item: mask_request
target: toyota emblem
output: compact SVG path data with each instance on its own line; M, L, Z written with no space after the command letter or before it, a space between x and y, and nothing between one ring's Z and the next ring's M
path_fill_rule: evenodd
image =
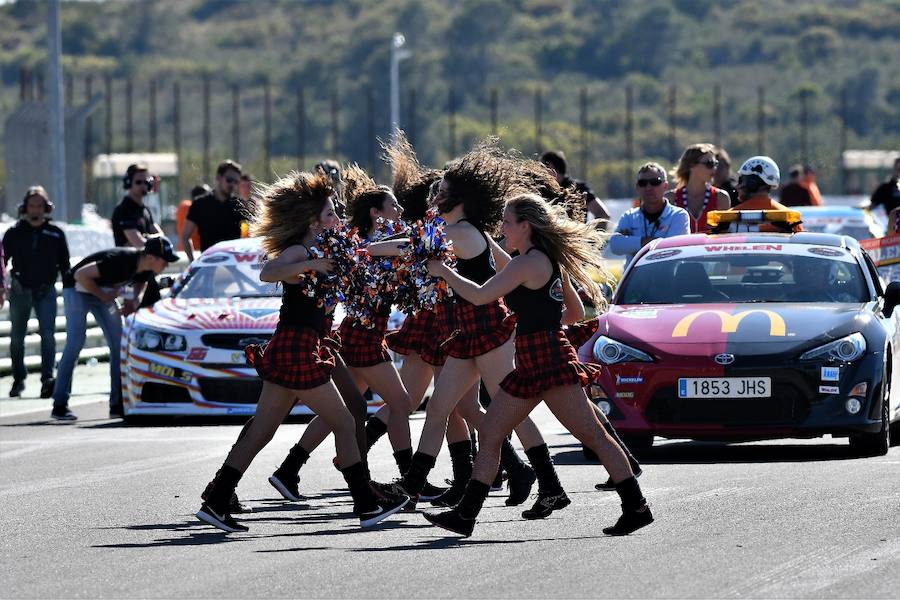
M731 354L724 353L716 355L714 359L717 364L722 365L728 365L733 363L735 359L735 355Z

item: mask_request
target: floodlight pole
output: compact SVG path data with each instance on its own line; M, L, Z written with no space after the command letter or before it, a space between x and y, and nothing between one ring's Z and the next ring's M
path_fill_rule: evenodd
M410 51L404 48L405 42L405 37L398 32L393 35L392 39L390 61L390 98L391 120L391 132L392 134L399 130L400 112L399 89L399 63L403 60L410 58L412 54Z
M69 217L67 209L65 175L65 126L63 96L63 76L61 58L61 36L59 12L60 0L49 0L47 18L48 42L48 65L47 84L49 92L49 134L51 177L49 193L56 206L57 214L66 221Z

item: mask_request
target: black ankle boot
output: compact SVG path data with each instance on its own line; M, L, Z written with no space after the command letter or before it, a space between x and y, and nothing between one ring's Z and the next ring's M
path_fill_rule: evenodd
M412 447L392 453L399 472L400 478L409 471L412 463L413 455Z
M442 494L430 502L435 506L451 507L456 505L461 499L472 473L473 463L470 440L448 444L453 472L452 486Z
M409 469L399 482L399 484L406 492L410 497L414 498L418 497L425 485L428 475L435 465L436 461L435 457L422 452L416 452L413 456L412 462Z
M212 510L221 515L230 513L231 507L232 496L235 495L235 490L243 474L236 469L227 465L223 465L217 473L213 480L207 487L201 497L204 502L204 505L209 506Z
M648 505L644 504L641 508L629 511L624 511L614 526L602 529L606 535L615 536L622 536L627 535L635 531L652 523L654 519Z
M469 537L473 533L476 519L469 519L462 517L456 509L453 509L438 513L424 513L424 517L431 523L436 526L452 532L459 534L463 537Z
M538 484L538 492L540 496L554 496L565 495L557 474L546 444L542 444L526 450L526 454L534 470Z
M380 438L384 436L387 432L387 425L375 416L373 416L367 420L365 425L366 441L366 451L370 450Z
M535 503L531 508L522 512L522 518L529 520L534 520L546 518L556 510L562 509L568 506L571 502L565 492L553 495L549 495L539 494Z

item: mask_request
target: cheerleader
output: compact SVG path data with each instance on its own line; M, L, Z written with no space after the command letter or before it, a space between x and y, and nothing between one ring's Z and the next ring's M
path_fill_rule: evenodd
M397 483L393 491L415 497L419 494L440 450L448 416L460 403L465 392L482 379L491 398L499 388L500 375L512 369L514 352L512 336L516 323L500 300L477 307L461 298L455 297L446 316L451 334L441 345L449 356L435 384L435 390L428 404L425 423L411 468ZM517 162L494 146L484 144L448 164L433 202L446 224L445 234L452 241L458 269L465 277L484 282L496 273L492 242L488 233L496 229L502 215L504 198L516 182ZM515 428L534 469L534 475L510 472L510 497L507 501L525 502L528 492L522 497L520 485L529 491L536 475L539 486L539 498L553 496L558 502L548 504L537 502L534 508L523 512L523 518L542 518L569 503L561 487L545 443L535 425L529 419ZM473 413L464 413L467 421L477 429L482 418L481 407L466 407ZM517 483L515 498L512 481L515 475ZM381 245L369 250L380 251Z
M514 197L507 204L503 217L503 228L509 248L517 254L500 273L481 284L463 277L439 261L429 263L430 273L444 278L457 294L478 306L488 305L503 297L516 315L515 368L508 370L480 429L481 445L475 464L473 476L460 503L451 510L425 516L433 524L465 536L471 535L498 463L501 442L512 428L521 422L542 399L564 427L597 454L612 477L622 501L623 513L615 525L604 529L607 535L625 535L651 523L653 518L624 453L599 423L583 390L596 372L596 366L581 364L561 328L562 321L572 319L584 310L573 282L578 283L598 305L604 302L597 285L592 279L589 268L604 273L598 250L603 238L592 227L571 221L537 195L528 194Z
M585 221L584 214L584 205L582 194L573 188L563 188L558 182L553 172L543 163L532 160L523 160L520 164L520 177L522 181L522 187L536 193L553 206L562 207L570 220L580 223ZM569 342L576 350L585 345L595 334L599 325L597 318L572 324L564 321L563 330ZM606 416L595 403L591 402L590 405L604 428L620 447L625 454L636 477L643 473L640 464L624 443ZM602 491L611 491L616 488L611 477L604 482L596 484L595 489ZM592 220L591 224L596 227L600 222Z
M213 481L206 498L196 516L201 520L227 532L248 531L247 527L234 520L229 512L229 502L241 477L257 454L272 438L278 427L299 399L328 424L335 434L335 444L340 466L353 498L353 511L363 527L371 526L403 508L409 498L378 499L371 489L356 442L354 419L342 401L331 378L334 360L330 350L322 344L326 311L322 299L329 283L317 284L315 297L308 297L298 279L314 271L323 277L334 267L332 259L314 258L310 250L318 233L339 223L332 198L334 190L331 180L322 174L295 173L271 185L263 196L252 224L253 235L262 236L264 248L269 258L260 271L260 280L268 282L281 282L284 288L279 321L273 336L265 347L251 346L247 348L248 359L264 382L255 415L232 448Z
M708 231L707 216L711 210L729 210L732 201L727 192L711 185L718 164L715 145L705 143L699 143L688 146L683 153L674 174L677 184L676 190L666 193L667 199L675 206L685 209L689 213L691 233Z

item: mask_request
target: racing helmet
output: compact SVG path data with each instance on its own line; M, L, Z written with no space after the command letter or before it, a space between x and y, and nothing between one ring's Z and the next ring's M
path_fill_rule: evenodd
M748 159L743 163L738 171L738 176L743 177L754 176L758 177L767 185L774 188L779 186L780 180L780 171L774 160L766 156L755 156Z

